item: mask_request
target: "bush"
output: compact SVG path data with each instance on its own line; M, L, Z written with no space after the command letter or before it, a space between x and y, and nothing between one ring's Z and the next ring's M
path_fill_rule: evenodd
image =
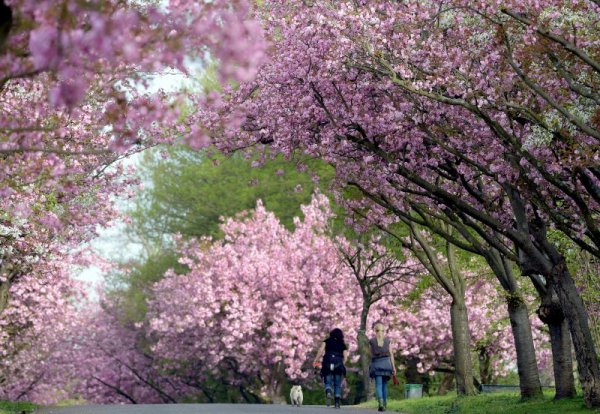
M0 414L13 414L17 413L20 414L23 412L29 413L30 412L34 412L32 411L38 407L34 404L26 402L18 402L0 401Z

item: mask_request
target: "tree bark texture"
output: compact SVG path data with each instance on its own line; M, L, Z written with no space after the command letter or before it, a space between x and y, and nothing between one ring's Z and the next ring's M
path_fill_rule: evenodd
M371 382L369 374L370 356L369 345L369 341L364 331L359 331L357 340L359 356L360 356L360 380L357 389L357 394L355 399L357 403L366 401L372 398L371 386Z
M480 383L483 384L491 384L492 382L491 358L489 353L485 347L483 347L478 350L479 369Z
M8 305L9 300L9 296L10 282L8 281L6 282L0 282L0 315L1 315Z
M363 297L363 302L360 319L360 324L357 335L358 350L360 358L359 362L360 364L360 380L357 386L357 393L356 398L357 402L364 402L374 397L373 393L371 390L371 380L369 375L370 355L369 340L366 333L369 311L372 303L372 299L365 290L365 286L361 284L361 288Z
M467 309L463 299L462 301L454 298L451 305L451 324L453 339L455 374L458 395L475 395L477 392L473 384L473 371L470 353L470 337L468 329L468 320Z
M576 396L575 382L573 372L572 350L568 325L557 296L552 289L547 289L542 298L542 302L537 313L541 320L548 326L552 350L553 368L555 384L555 399L570 398Z
M519 296L511 296L507 302L508 312L516 350L517 360L517 366L519 377L521 397L526 398L538 397L542 395L542 390L539 375L533 339L527 306Z
M519 287L512 269L513 262L500 255L496 249L490 249L483 255L506 293L507 308L517 357L517 366L519 378L521 398L528 398L542 396L542 391L533 339L527 306L522 298Z
M577 368L586 406L590 407L600 407L600 366L588 322L587 311L567 267L564 258L555 265L551 273L550 284L556 292L568 323L577 359Z
M548 324L552 347L553 355L553 365L555 380L555 391L556 389L555 399L572 398L576 396L576 392L573 371L572 350L570 337L567 320L563 320L560 324Z

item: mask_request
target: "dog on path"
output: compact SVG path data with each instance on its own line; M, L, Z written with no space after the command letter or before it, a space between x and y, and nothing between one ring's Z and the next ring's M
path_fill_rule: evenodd
M291 404L298 407L302 406L303 398L303 394L301 385L293 385L290 391L290 396Z

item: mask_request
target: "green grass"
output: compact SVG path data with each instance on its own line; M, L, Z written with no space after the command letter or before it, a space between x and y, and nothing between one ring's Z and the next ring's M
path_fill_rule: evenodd
M388 401L388 411L394 411L409 414L477 414L481 413L490 414L549 414L596 413L599 411L587 409L584 404L582 397L567 400L553 401L552 395L546 394L543 398L529 401L521 401L518 393L491 393L468 397L459 397L452 395L437 397L426 397L417 399ZM376 408L376 402L371 401L363 405L367 407Z
M21 414L23 411L27 413L33 412L33 410L37 408L37 405L31 403L25 402L16 402L0 401L0 414Z

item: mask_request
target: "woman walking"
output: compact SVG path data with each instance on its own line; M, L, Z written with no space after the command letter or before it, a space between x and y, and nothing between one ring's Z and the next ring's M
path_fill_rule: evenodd
M314 365L321 368L320 373L324 380L326 399L326 406L330 406L332 395L334 396L334 400L335 408L340 408L341 396L341 388L342 380L346 373L345 363L348 356L348 348L345 342L343 333L339 328L335 328L330 333L328 338L324 340L319 349L315 358Z
M375 335L370 341L371 362L369 371L370 377L375 380L376 395L378 400L378 411L385 411L387 404L387 383L392 376L396 374L396 370L393 356L394 352L390 339L385 336L385 328L382 322L378 322L374 325Z

